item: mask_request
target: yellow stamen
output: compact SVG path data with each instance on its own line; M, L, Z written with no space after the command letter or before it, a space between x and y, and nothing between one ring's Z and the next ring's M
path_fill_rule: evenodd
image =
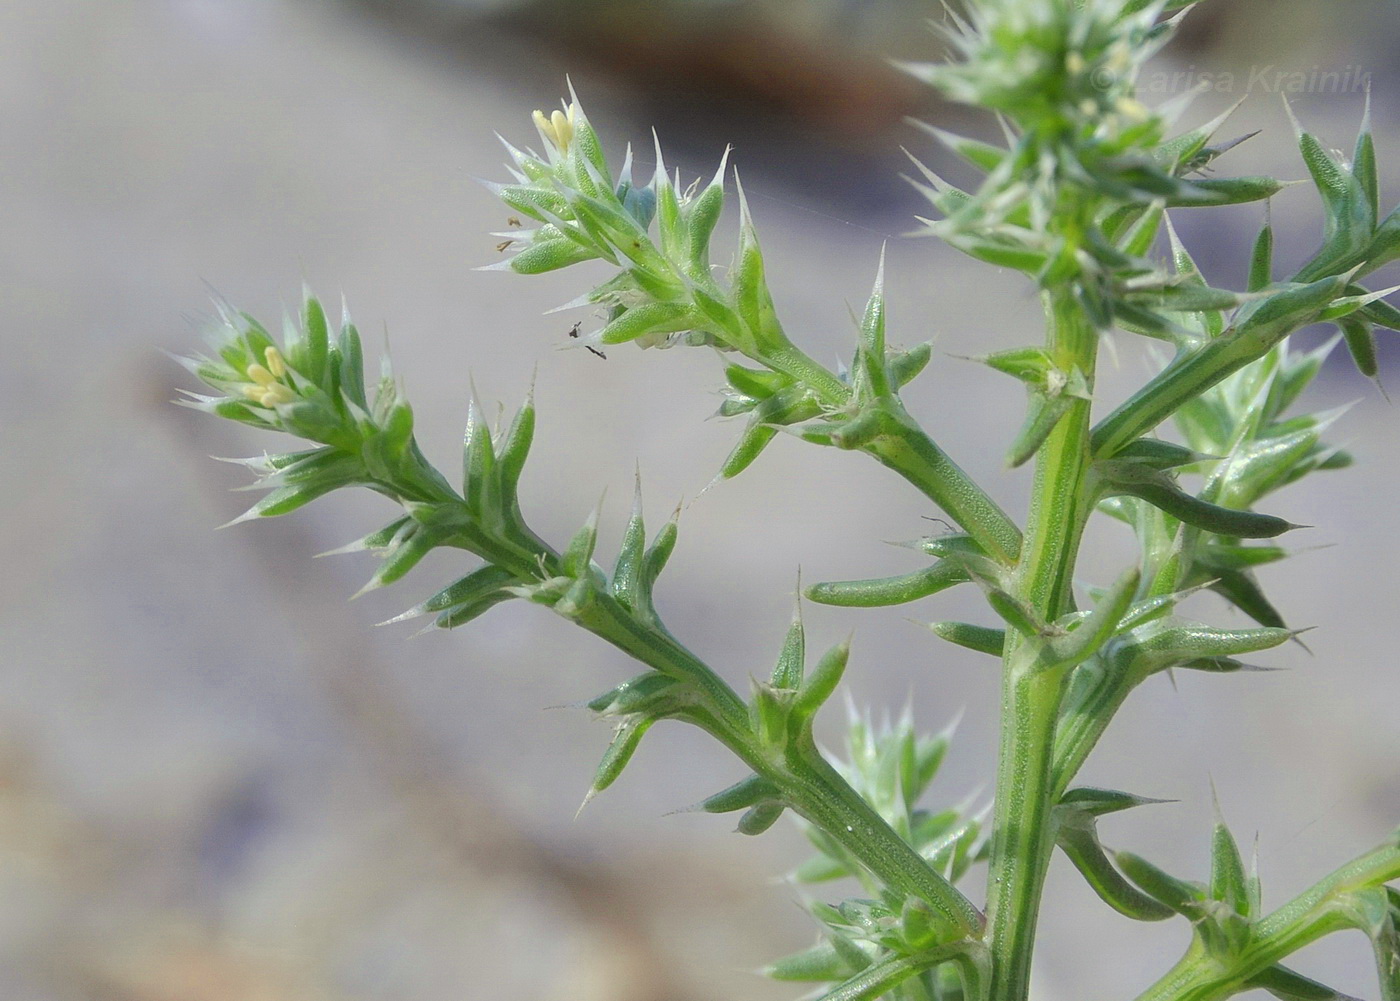
M268 391L262 386L255 384L244 384L241 388L243 395L253 401L261 403L263 395Z
M551 123L556 139L556 144L561 152L566 151L573 137L572 106L567 117L564 112L557 110L552 113Z
M247 373L248 377L255 383L264 387L270 387L276 383L276 379L268 369L255 362L248 366Z
M1066 68L1069 73L1073 75L1077 75L1082 74L1087 67L1086 62L1082 54L1076 51L1071 51L1066 58Z
M1125 117L1135 121L1143 121L1150 117L1150 110L1138 100L1126 96L1118 99L1115 103L1116 110Z
M283 357L276 346L268 346L265 350L264 355L268 369L274 377L281 380L287 373L287 368Z
M548 141L558 145L558 137L553 125L550 120L542 111L537 109L532 114L532 119L540 131Z
M296 399L296 394L283 384L274 384L266 389L263 393L261 403L269 407L289 403Z

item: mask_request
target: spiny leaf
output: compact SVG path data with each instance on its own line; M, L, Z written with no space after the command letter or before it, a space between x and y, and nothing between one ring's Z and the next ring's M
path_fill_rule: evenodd
M620 724L610 745L596 771L590 795L602 792L614 783L630 761L641 740L655 720L645 717L633 717Z
M879 607L901 604L927 597L969 580L966 570L954 561L944 560L928 568L910 574L878 579L818 583L808 587L804 594L811 600L820 604L847 607Z
M829 698L838 686L849 658L850 642L849 638L823 654L812 673L802 682L792 706L793 717L801 720L810 719Z
M794 612L794 616L777 662L772 673L771 683L774 688L785 690L797 690L802 683L805 665L805 632L799 605Z
M999 657L1003 654L1006 638L1006 630L982 626L961 622L936 622L929 625L933 632L944 640L975 651Z
M769 781L757 775L751 775L745 779L703 800L696 808L702 811L716 814L746 810L762 802L777 800L780 794L778 789Z

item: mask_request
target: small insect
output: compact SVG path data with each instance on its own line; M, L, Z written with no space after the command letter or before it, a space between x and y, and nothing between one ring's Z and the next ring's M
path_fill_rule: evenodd
M577 321L568 332L568 337L577 339L580 335L581 321Z
M606 360L607 357L605 353L591 345L585 344L584 346L588 351L601 359Z
M503 241L496 246L496 250L498 253L505 252L515 241L512 239L508 239Z
M515 216L509 216L506 221L507 225L514 228L518 228L522 226L521 220Z

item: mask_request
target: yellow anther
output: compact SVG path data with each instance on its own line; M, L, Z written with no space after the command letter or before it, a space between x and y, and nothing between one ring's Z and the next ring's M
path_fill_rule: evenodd
M1139 101L1133 98L1125 96L1118 99L1115 103L1115 109L1126 118L1132 121L1140 122L1149 118L1151 113L1147 107Z
M537 127L546 138L557 145L557 137L549 118L542 111L537 109L532 114L532 119Z
M264 395L267 391L265 387L255 384L244 384L241 388L243 395L255 402L261 403Z
M1079 75L1083 73L1087 67L1086 62L1082 54L1076 51L1071 51L1066 57L1065 64L1067 71L1073 75Z
M287 369L284 358L276 346L268 346L265 350L264 355L268 369L275 378L280 379L286 375Z
M552 113L551 123L556 139L556 144L561 152L566 151L573 137L573 110L572 105L568 116L562 111L557 110Z
M263 387L270 387L276 383L276 379L270 371L258 363L255 362L247 367L247 375L253 382Z
M289 403L296 399L296 394L287 386L280 384L274 384L266 389L263 393L261 403L269 407Z
M1090 99L1086 98L1080 102L1079 107L1080 112L1086 117L1091 117L1096 115L1099 110L1097 103Z

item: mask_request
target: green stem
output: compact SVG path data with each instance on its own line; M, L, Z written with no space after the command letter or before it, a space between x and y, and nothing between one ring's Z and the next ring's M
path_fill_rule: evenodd
M1013 521L996 503L948 454L941 449L905 410L896 398L883 401L889 418L884 432L865 450L919 489L998 561L1008 566L1014 563L1020 551L1021 533ZM852 395L848 386L790 342L779 348L769 348L757 360L800 381L826 408L837 409L848 406Z
M1129 695L1143 679L1141 675L1127 672L1108 658L1081 664L1072 676L1067 697L1063 703L1054 741L1053 786L1052 796L1057 800L1065 791L1101 738ZM1081 676L1080 672L1095 672Z
M988 911L992 965L990 1001L1024 1001L1027 994L1040 898L1055 840L1052 821L1054 738L1064 684L1063 672L1036 670L1025 637L1011 630L1003 657L1002 724L989 878ZM1018 594L1044 621L1052 621L1069 608L1072 573L1087 514L1084 485L1089 466L1089 401L1077 399L1039 451L1029 520L1018 572ZM1046 294L1050 354L1065 372L1078 367L1092 386L1097 350L1097 334L1067 288Z
M755 768L781 788L797 812L822 829L881 879L886 887L918 897L933 907L962 938L980 935L984 919L975 906L929 865L823 757L808 734L791 750L782 766L760 765Z
M1136 1001L1217 1001L1239 992L1252 977L1329 933L1356 927L1356 919L1347 913L1344 897L1349 891L1381 885L1400 877L1400 840L1395 840L1346 865L1256 924L1250 943L1227 963L1207 954L1198 939L1179 963L1139 997Z
M976 970L976 959L971 957L966 944L960 943L908 956L893 956L871 966L823 996L821 1001L854 1001L876 997L894 996L889 992L912 977L946 962L958 962L962 970ZM975 986L975 972L972 978Z
M1013 565L1021 551L1022 534L1013 521L979 485L930 438L897 401L893 401L892 414L885 431L866 449L882 463L897 472L922 492L980 544L988 554L1004 565Z
M762 750L752 730L745 703L722 678L664 630L642 624L609 596L600 595L580 624L643 663L667 675L689 679L703 693L702 704L691 721L701 725L757 773L777 786L792 809L831 836L887 887L919 897L966 937L979 934L983 923L981 913L951 883L930 866L822 756L809 736L795 745L786 756L777 760Z
M850 398L850 388L833 373L785 339L785 343L780 347L767 349L756 360L774 370L789 375L817 396L823 405L830 407L843 406Z

